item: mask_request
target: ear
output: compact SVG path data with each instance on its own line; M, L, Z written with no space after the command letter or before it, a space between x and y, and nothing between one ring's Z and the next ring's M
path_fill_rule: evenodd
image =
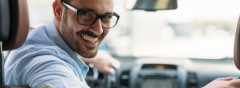
M60 22L62 20L63 10L64 9L60 0L55 0L52 5L54 13L55 19L55 21Z

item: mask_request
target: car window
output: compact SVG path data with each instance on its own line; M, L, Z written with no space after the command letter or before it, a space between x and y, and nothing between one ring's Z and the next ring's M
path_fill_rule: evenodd
M215 58L232 57L233 53L233 47L234 37L237 21L240 13L238 2L239 4L239 0L201 0L178 0L178 9L174 10L162 11L149 12L143 11L125 11L127 15L123 15L120 22L123 25L118 25L119 28L116 28L116 30L125 32L117 32L113 35L119 34L119 38L118 36L117 39L112 39L111 45L117 48L115 51L119 54L135 56L142 57L140 56L155 57L174 57L211 58Z
M29 11L30 21L30 27L35 28L42 26L52 21L53 21L54 17L53 13L52 4L54 0L44 0L46 1L40 0L28 0Z
M240 11L238 3L240 3L240 0L178 0L178 8L175 10L168 10L154 11L150 12L139 10L133 11L129 11L124 8L124 4L125 0L114 0L115 5L114 10L116 12L121 16L119 21L116 27L112 28L109 34L103 44L104 48L113 54L119 56L154 57L176 57L199 58L208 58L217 59L227 57L233 57L233 49L234 37L236 26ZM51 5L54 0L48 0L44 1L40 0L29 0L30 22L31 27L35 28L53 21L53 13Z

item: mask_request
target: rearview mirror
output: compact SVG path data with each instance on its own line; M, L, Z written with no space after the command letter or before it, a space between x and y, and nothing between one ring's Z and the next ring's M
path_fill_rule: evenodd
M128 10L142 10L149 11L164 10L170 10L177 9L177 0L125 0L125 8Z

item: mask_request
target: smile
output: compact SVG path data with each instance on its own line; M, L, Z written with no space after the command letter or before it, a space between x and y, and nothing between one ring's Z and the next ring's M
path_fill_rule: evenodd
M83 34L82 33L82 38L87 41L94 43L96 43L98 40L98 38L96 38Z

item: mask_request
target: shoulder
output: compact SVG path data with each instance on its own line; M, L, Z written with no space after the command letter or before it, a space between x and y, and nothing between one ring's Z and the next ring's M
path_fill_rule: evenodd
M16 78L18 78L17 76L22 76L24 78L28 78L30 74L31 75L35 74L35 75L42 71L46 71L48 72L56 70L68 71L72 71L73 68L68 63L64 61L59 58L52 55L38 55L40 56L36 56L27 58L23 58L16 60L15 63L10 63L6 62L5 69L7 74L5 75L8 77L12 76L16 76ZM14 61L10 61L13 62L15 62ZM65 68L67 69L64 69Z
M74 68L71 65L59 58L55 56L49 55L40 55L42 56L37 56L31 59L25 60L23 60L19 63L24 64L26 65L24 66L19 66L25 69L26 71L24 72L30 75L30 76L33 75L41 75L46 74L51 75L49 74L44 72L56 73L53 75L61 74L57 72L66 73L67 73L71 75L74 75L74 70L73 72Z
M71 65L57 57L50 55L40 55L42 56L37 56L30 59L28 59L22 60L15 64L14 68L9 69L5 69L7 70L5 76L8 82L6 83L9 84L28 85L28 86L36 88L40 86L41 84L45 83L49 83L55 86L56 87L66 87L67 84L76 83L83 83L84 85L84 82L79 79L75 72L75 69ZM65 84L59 84L61 83L67 83ZM74 84L77 85L79 84Z
M49 55L41 55L43 56L38 56L33 58L32 60L28 62L26 66L25 66L22 68L27 70L25 71L24 72L29 75L25 75L27 79L27 84L31 86L32 87L38 87L44 83L52 84L55 87L74 87L88 85L83 81L81 81L78 77L75 72L75 68L66 62L62 60L57 57ZM61 83L66 83L64 84Z

